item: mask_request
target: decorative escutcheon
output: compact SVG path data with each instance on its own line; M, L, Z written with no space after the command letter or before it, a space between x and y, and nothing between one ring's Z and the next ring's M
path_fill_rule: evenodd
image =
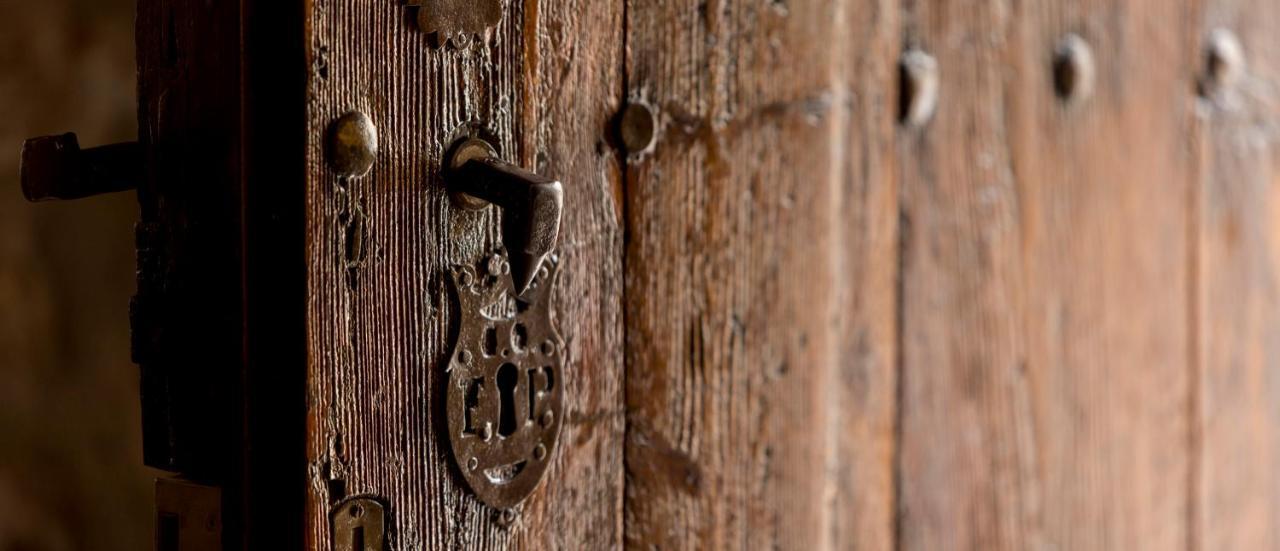
M465 47L475 37L482 37L501 21L502 13L502 2L498 0L408 0L407 5L417 7L417 21L420 30L431 36L433 45L437 47L452 44L456 47Z
M458 335L448 365L447 416L452 454L468 485L483 503L502 510L517 505L534 490L545 473L557 441L562 415L564 344L553 326L550 308L552 291L558 267L558 258L551 254L543 261L523 295L517 295L508 258L501 250L475 264L455 266L449 271L453 292L461 318Z

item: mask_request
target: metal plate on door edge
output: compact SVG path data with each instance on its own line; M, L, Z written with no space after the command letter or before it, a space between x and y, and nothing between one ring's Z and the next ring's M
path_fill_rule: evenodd
M500 250L473 264L453 266L449 274L460 318L458 335L447 365L448 379L446 402L449 436L453 457L469 487L483 503L498 509L512 508L534 491L547 469L558 438L562 415L565 355L564 344L553 326L551 309L552 289L559 266L558 256L550 255L543 261L532 283L522 296L516 296L506 253Z
M375 497L357 496L346 499L333 508L331 514L333 547L334 551L384 551L386 547L385 508Z
M222 551L222 493L220 487L177 478L157 478L155 488L156 523L155 528L155 550L160 551Z

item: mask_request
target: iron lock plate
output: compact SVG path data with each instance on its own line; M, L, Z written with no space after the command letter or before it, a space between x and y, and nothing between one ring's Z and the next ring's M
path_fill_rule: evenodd
M516 294L511 267L506 252L501 250L476 263L451 267L449 278L460 317L458 334L449 360L446 404L449 435L453 458L467 484L482 502L499 510L514 507L535 490L547 469L560 432L563 402L564 344L553 325L551 308L552 289L559 266L558 257L548 254L523 295Z

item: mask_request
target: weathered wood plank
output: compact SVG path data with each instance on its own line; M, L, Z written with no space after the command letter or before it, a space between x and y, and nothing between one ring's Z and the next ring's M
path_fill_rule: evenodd
M919 132L902 132L900 155L903 217L902 398L899 482L901 490L900 543L905 549L1176 549L1188 543L1189 498L1190 244L1194 231L1189 220L1192 172L1188 144L1194 54L1185 38L1189 14L1162 2L925 2L906 5L907 40L935 53L941 70L941 104L935 120ZM1054 93L1051 66L1054 44L1069 31L1093 43L1097 64L1097 94L1083 103L1067 107Z
M898 76L896 54L902 42L898 0L842 1L836 21L842 26L835 47L836 103L846 106L835 113L837 136L830 141L830 154L837 164L836 182L825 199L837 245L832 253L835 275L831 291L809 290L834 308L835 340L834 356L829 360L835 371L823 399L830 415L826 494L829 500L826 515L828 549L892 549L895 545L894 522L896 507L894 468L897 381L898 193L894 140L898 98L893 84Z
M895 12L887 2L808 3L671 0L627 3L628 98L655 106L661 126L654 153L630 158L627 169L627 466L626 543L630 548L886 548L891 546L894 261L896 198L886 154L891 151L893 47L896 43Z
M1198 214L1200 223L1198 259L1199 360L1195 451L1198 455L1195 517L1197 534L1192 549L1276 549L1280 544L1280 414L1275 407L1280 396L1280 194L1280 134L1276 133L1280 104L1280 5L1266 0L1209 0L1200 5L1199 24L1187 40L1207 46L1215 29L1233 30L1243 46L1246 62L1216 87L1203 78L1205 98L1200 105Z
M620 163L602 140L621 93L621 5L581 0L506 2L503 20L489 38L464 48L432 48L400 2L363 1L310 3L307 214L310 473L308 546L329 548L328 507L343 495L374 494L389 502L395 549L608 548L620 546L622 491L622 364ZM568 346L566 421L550 471L511 527L499 526L495 513L472 497L454 470L443 433L441 376L453 321L443 269L452 264L470 261L498 244L496 212L464 213L451 206L439 178L441 155L462 124L478 120L495 136L504 158L560 178L566 185L557 319ZM368 112L379 129L382 149L370 176L340 182L324 162L326 125L346 111Z

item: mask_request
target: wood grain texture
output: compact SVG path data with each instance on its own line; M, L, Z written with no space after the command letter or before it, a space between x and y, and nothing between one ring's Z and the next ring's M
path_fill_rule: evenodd
M830 549L890 549L895 547L894 521L897 501L894 482L894 459L896 451L898 290L899 203L894 135L897 111L897 55L902 41L899 6L897 0L843 1L835 21L842 25L834 62L837 133L828 145L836 163L835 184L824 199L833 227L835 277L830 290L810 289L811 294L834 308L835 347L829 360L836 373L826 384L827 395L822 398L829 413L826 484L824 488L826 543Z
M670 0L627 3L628 98L654 105L661 125L654 153L630 158L627 169L627 462L626 545L635 549L884 548L891 546L894 231L896 204L889 159L895 15L887 2L763 2Z
M1191 313L1192 166L1188 137L1193 129L1191 99L1196 55L1187 40L1189 10L1162 1L1078 2L1042 0L1030 2L909 2L904 5L908 41L936 54L942 75L938 116L922 131L901 133L900 156L903 219L901 340L900 545L906 549L1173 549L1186 547L1189 536ZM1054 45L1068 32L1078 33L1094 46L1098 71L1096 94L1081 105L1067 106L1054 95L1051 67Z
M374 494L389 503L393 549L606 549L620 546L622 494L622 361L620 160L602 140L621 95L621 4L583 0L506 2L502 21L488 38L464 48L431 48L409 9L397 2L316 0L308 11L308 184L307 189L309 486L307 546L329 549L329 504L345 495ZM452 264L472 261L498 244L497 212L467 213L451 206L438 176L441 156L459 126L477 120L494 135L503 158L561 179L565 186L565 213L561 233L557 320L567 346L565 424L548 474L510 527L499 526L494 511L478 503L455 472L443 432L441 377L454 323L443 271ZM340 182L326 164L323 145L327 125L346 111L368 112L379 129L381 149L371 175Z
M1204 44L1215 29L1233 30L1244 47L1247 65L1236 84L1209 94L1200 103L1198 212L1201 220L1197 263L1199 350L1195 453L1198 458L1194 549L1280 549L1280 414L1276 405L1280 399L1280 132L1277 127L1280 99L1280 5L1270 1L1208 0L1197 5L1199 21L1188 41Z

